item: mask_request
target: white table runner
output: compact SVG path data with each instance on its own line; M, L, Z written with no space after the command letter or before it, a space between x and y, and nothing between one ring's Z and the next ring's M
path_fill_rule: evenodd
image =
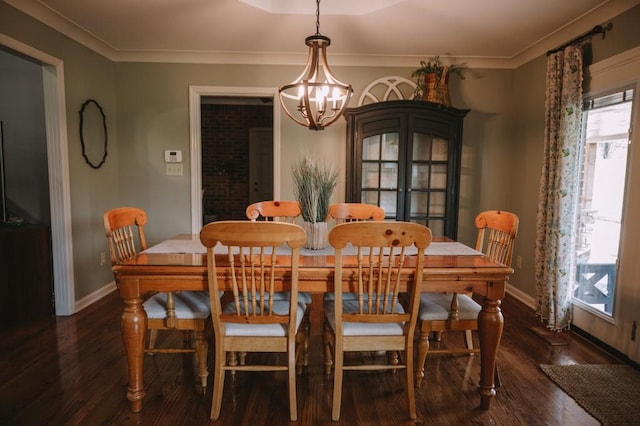
M192 253L201 254L206 253L206 249L199 240L195 239L192 240L170 239L153 246L144 251L146 253ZM466 255L482 255L482 253L459 242L432 242L426 250L426 255L436 256L437 255L453 256ZM333 255L335 251L330 245L326 248L321 250L301 249L300 254L305 256L324 255ZM356 248L352 246L347 246L343 251L343 255L353 255L357 254ZM213 251L222 255L227 253L226 248L218 244ZM407 249L406 254L411 255L417 253L417 249L412 246ZM281 252L279 247L276 253L283 254L287 254L289 250L283 246Z

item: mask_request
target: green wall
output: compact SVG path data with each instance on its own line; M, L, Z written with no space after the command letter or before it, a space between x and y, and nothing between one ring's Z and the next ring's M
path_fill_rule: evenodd
M150 245L178 233L190 232L189 107L189 85L276 88L296 78L301 67L288 66L137 63L114 63L0 1L0 30L6 35L64 61L71 188L74 269L77 300L98 291L113 280L109 266L99 266L100 253L106 250L101 213L115 205L137 205L147 210L151 218L147 233ZM535 218L543 142L545 57L540 57L514 70L494 69L471 69L464 80L451 79L452 105L471 110L465 120L462 167L459 239L469 245L475 242L474 218L477 212L488 209L509 209L521 217L520 230L514 255L522 257L522 269L517 268L510 283L524 295L532 298L534 293L533 254L535 243ZM283 112L281 132L281 199L293 198L290 165L303 153L330 160L341 170L341 183L332 201L344 200L345 141L346 127L342 119L322 132L313 132L294 123ZM98 170L91 169L82 158L78 131L80 106L88 97L98 100L105 111L109 132L109 155L104 166ZM614 28L603 41L597 36L593 42L593 58L600 60L640 44L640 7L635 7L614 20ZM410 78L412 68L360 67L333 67L333 71L341 80L350 82L354 88L353 107L366 85L378 78L393 75ZM165 176L163 153L167 149L183 150L184 176Z

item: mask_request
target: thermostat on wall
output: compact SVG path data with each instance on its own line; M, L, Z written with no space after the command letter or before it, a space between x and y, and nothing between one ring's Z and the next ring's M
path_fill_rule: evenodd
M165 150L165 162L168 163L178 163L182 162L182 152L179 150Z

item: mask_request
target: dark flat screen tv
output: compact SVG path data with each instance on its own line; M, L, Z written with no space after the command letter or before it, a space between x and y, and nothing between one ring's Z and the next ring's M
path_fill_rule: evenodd
M4 140L3 123L4 122L0 121L0 192L1 212L0 221L4 224L7 220L6 195L5 174L4 151Z

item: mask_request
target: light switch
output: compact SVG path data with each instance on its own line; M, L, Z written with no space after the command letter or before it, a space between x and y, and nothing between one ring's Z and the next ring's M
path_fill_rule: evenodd
M178 176L182 176L183 174L183 166L181 163L177 164L173 163L167 163L166 166L166 175Z

